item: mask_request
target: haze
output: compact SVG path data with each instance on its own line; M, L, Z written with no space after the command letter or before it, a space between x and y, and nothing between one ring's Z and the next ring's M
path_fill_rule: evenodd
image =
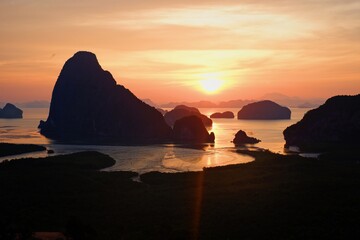
M313 97L328 97L340 94L356 94L360 92L360 2L356 0L330 0L284 1L212 0L194 1L182 0L162 1L158 0L136 1L117 1L113 0L99 1L89 1L1 0L0 8L0 101L13 101L50 100L52 88L65 61L80 49L96 53L102 67L112 73L119 84L124 85L141 98L149 98L157 102L206 100L219 101L234 99L253 99L270 92L277 92L292 96ZM206 91L202 85L205 81L219 84L216 90Z

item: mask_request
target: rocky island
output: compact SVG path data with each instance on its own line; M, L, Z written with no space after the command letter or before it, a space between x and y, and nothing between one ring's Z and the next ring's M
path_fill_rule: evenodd
M260 143L258 142L262 141L256 138L247 136L246 132L242 131L244 130L239 130L236 134L234 140L233 138L233 143L236 145L253 144Z
M316 109L311 110L307 112L301 121L285 129L283 133L286 143L286 147L292 146L296 146L305 151L325 151L343 147L360 146L360 95L354 96L336 96L329 99L322 105Z
M272 101L268 100L263 100L265 101L262 101L251 103L245 106L239 111L237 115L238 119L259 120L269 120L290 119L291 117L291 112L289 108L281 106L278 104Z
M22 110L18 108L14 105L10 103L7 103L2 110L0 107L0 118L12 119L23 118L23 112Z
M222 113L221 112L217 112L210 115L210 118L229 118L231 119L235 117L233 112L229 111L226 111Z
M199 117L195 116L191 115L193 116L188 116L180 119L175 122L173 130L173 137L175 142L179 142L184 143L182 142L193 143L213 143L215 139L215 136L213 132L209 134L207 130Z
M102 69L94 53L82 51L77 53L66 62L58 78L53 91L49 115L47 121L41 121L39 126L41 134L52 139L71 141L76 140L115 142L121 143L156 142L168 141L171 136L171 129L166 123L161 113L137 98L132 92L121 85L117 84L111 73Z
M164 117L167 124L171 126L174 126L175 122L180 119L184 117L191 116L196 116L201 119L201 120L205 126L206 127L211 127L212 125L212 120L206 116L200 113L200 112L197 108L193 107L189 107L185 105L178 105L172 110L166 113L165 113Z

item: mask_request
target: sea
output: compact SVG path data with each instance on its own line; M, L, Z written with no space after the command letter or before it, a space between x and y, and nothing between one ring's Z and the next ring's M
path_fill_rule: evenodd
M0 142L41 144L56 153L51 155L67 154L82 151L98 151L109 155L116 160L116 164L105 170L108 171L132 171L142 173L153 171L170 172L201 171L203 168L245 163L253 161L252 157L245 155L236 153L237 148L232 142L235 134L240 129L244 131L250 136L258 138L261 142L253 146L247 146L253 148L267 149L273 152L287 154L288 150L284 148L285 141L282 133L285 128L301 120L305 113L311 109L307 108L291 108L292 115L290 120L239 120L235 117L234 119L213 119L213 125L209 132L214 132L215 136L215 143L202 149L185 148L172 144L168 144L140 146L112 146L90 145L69 145L57 143L46 138L39 133L38 127L40 120L46 120L49 112L49 108L23 108L23 119L0 119ZM35 158L48 156L48 152L36 152L8 157L0 158L0 161L30 157ZM201 113L208 116L215 112L232 111L236 116L239 108L199 108Z

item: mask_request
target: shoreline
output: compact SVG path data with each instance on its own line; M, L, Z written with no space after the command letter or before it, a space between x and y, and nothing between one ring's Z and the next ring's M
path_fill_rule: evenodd
M139 173L143 173L151 171L172 172L197 171L201 171L203 167L225 165L253 161L252 157L236 154L233 150L236 148L218 148L218 149L210 147L206 150L200 150L197 148L184 148L183 145L170 145L164 146L158 145L154 145L139 147L117 146L106 146L61 145L53 146L47 146L48 149L54 150L54 153L49 155L45 152L37 153L32 153L23 155L0 158L0 161L24 158L34 158L53 156L85 151L97 151L109 155L116 160L116 165L104 171L134 171Z
M0 142L0 158L5 157L11 156L24 154L29 153L45 151L46 149L47 148L41 145L31 144L17 144Z

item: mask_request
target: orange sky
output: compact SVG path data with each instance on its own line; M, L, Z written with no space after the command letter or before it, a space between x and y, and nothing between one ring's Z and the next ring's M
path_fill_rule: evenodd
M65 0L0 0L0 102L14 102L36 100L50 100L52 89L64 62L79 50L91 51L96 54L103 68L110 71L118 82L131 90L140 98L150 98L156 102L210 100L215 101L235 99L257 98L269 92L277 92L292 96L315 97L328 97L339 94L360 94L360 2L356 0L305 0L301 1L289 0L201 0L173 0L169 1L153 0L142 1L138 0L69 1ZM221 82L220 90L212 94L204 93L200 83L208 79L215 79Z

